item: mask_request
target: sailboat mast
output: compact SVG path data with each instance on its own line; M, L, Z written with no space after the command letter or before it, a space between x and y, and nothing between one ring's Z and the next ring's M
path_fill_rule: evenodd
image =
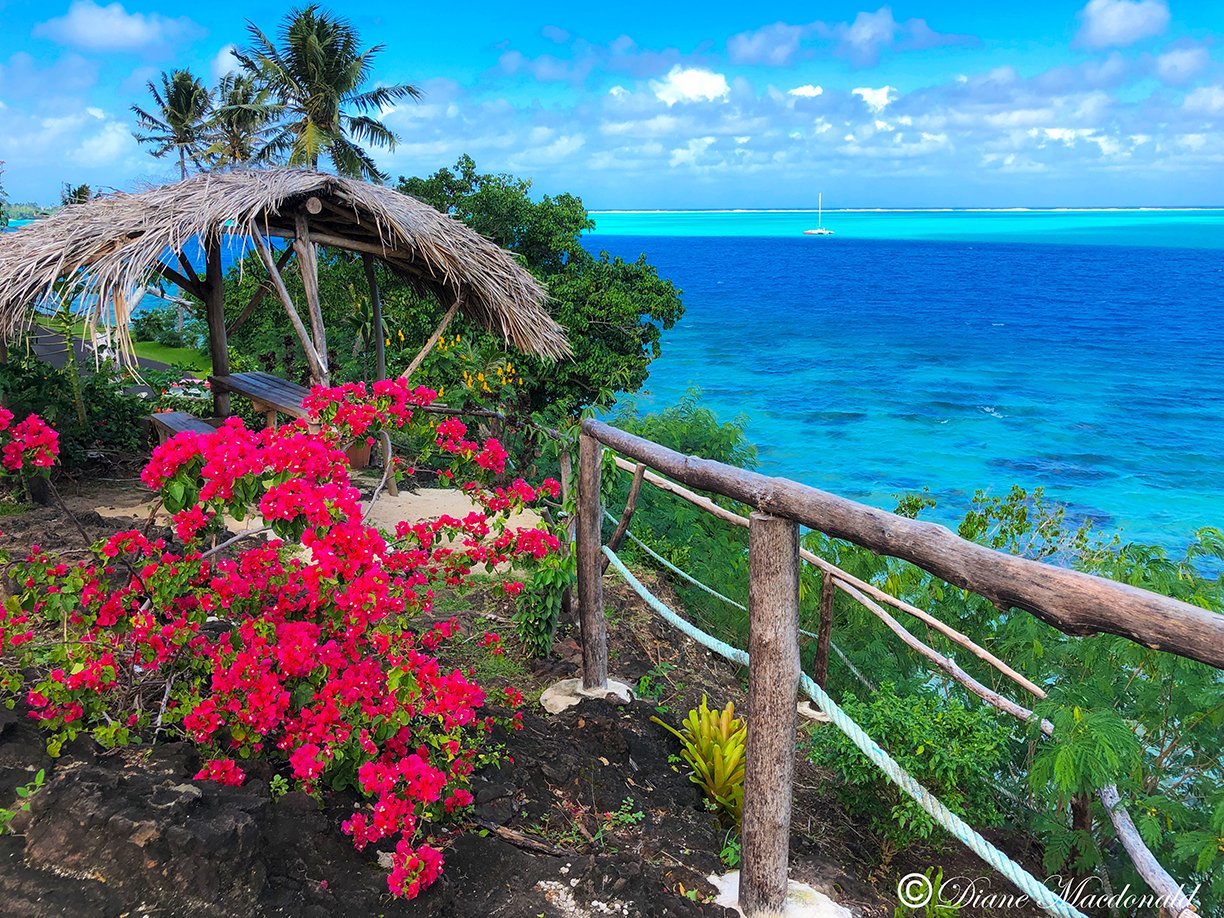
M818 192L818 228L822 228L823 225L822 220L822 192Z

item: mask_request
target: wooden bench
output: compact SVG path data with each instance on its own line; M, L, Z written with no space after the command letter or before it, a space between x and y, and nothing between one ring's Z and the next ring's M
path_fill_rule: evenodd
M216 429L206 421L184 411L170 411L150 415L147 420L158 436L159 443L163 443L172 437L180 433L191 431L202 434L209 434L214 433Z
M211 385L217 389L246 397L251 401L256 411L264 413L270 427L276 427L278 413L293 418L305 418L309 415L302 403L309 393L309 389L265 372L246 372L211 377Z

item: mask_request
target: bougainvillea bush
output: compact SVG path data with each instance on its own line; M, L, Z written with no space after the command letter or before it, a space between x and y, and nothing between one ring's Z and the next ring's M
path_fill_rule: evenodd
M506 574L558 550L558 540L546 530L510 526L511 513L558 490L556 482L495 488L485 484L506 473L506 453L494 439L477 441L458 418L435 423L415 409L429 404L436 393L395 381L316 389L309 398L310 421L255 432L233 418L214 435L181 434L156 449L142 476L169 510L176 539L171 544L134 530L118 532L95 546L89 559L65 561L38 547L8 567L17 589L0 612L0 688L10 705L20 696L49 735L51 753L82 732L109 747L178 736L198 744L206 763L196 778L241 785L245 762L258 755L281 763L307 793L352 786L365 801L342 826L358 849L380 840L395 846L389 889L411 899L438 877L443 855L424 840L424 826L470 804L469 775L496 754L486 739L495 724L482 689L463 671L443 669L433 653L458 627L431 614L434 584L461 584L479 566L491 572L509 594L522 588ZM391 533L367 525L341 447L351 440L414 424L432 431L432 449L447 481L460 482L484 509L464 517L400 524ZM38 421L13 430L4 421L2 459L46 464L52 445ZM261 517L262 535L235 540L222 527L223 519ZM522 696L512 688L490 703L511 712ZM513 727L521 714L503 714Z

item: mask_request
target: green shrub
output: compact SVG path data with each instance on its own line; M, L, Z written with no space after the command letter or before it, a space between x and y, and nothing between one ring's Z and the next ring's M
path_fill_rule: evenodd
M208 344L208 332L206 323L184 311L181 328L179 320L179 308L172 304L168 304L143 311L131 319L131 333L134 340L155 342L166 347L202 349Z
M929 693L898 695L892 683L885 683L871 700L864 703L851 694L842 701L845 711L921 784L975 827L1000 825L1003 818L993 784L1008 755L1006 744L1009 732L982 708L967 709L956 700ZM828 726L812 728L810 759L836 774L835 791L849 811L867 820L874 831L900 848L931 837L936 827L930 817L861 753L841 731Z
M572 586L576 580L575 557L571 551L550 553L540 560L524 584L524 588L517 598L515 616L517 634L530 655L540 657L546 656L551 649L559 617L564 592Z
M131 458L145 451L141 420L153 410L155 402L127 392L136 383L107 365L95 373L81 374L76 382L80 387L80 403L76 398L68 370L55 368L33 357L12 354L8 363L0 365L0 390L9 409L20 416L35 411L60 432L60 462L66 468L74 468L99 459Z

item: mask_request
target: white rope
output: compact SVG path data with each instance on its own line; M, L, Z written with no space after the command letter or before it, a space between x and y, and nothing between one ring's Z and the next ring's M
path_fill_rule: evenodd
M1063 918L1087 918L1079 910L1048 888L978 833L960 817L949 809L907 772L869 736L811 679L800 673L800 685L803 690L860 751L896 785L917 802L938 824L1011 882L1045 911ZM749 666L749 654L707 634L678 615L643 586L609 547L604 546L603 551L622 578L649 606L668 622L703 646L739 665Z

